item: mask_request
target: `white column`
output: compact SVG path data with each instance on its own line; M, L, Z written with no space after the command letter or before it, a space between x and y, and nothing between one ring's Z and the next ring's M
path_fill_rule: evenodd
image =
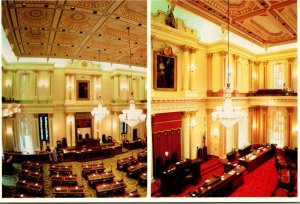
M184 45L180 47L183 52L183 57L182 72L181 72L183 77L182 80L182 90L185 91L189 90L189 54L188 50L189 52L189 47L185 45Z
M195 48L190 48L191 55L190 70L190 90L195 90L196 88L196 67L197 69L196 64L196 53L197 49Z
M50 70L49 73L49 86L48 84L49 92L49 97L48 97L50 100L53 99L53 70Z

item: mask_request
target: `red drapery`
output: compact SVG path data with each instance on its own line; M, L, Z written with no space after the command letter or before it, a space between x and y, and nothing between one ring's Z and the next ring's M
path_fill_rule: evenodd
M182 114L181 112L177 112L175 113L167 113L157 114L153 117L152 124L153 151L154 176L155 174L156 176L156 159L160 156L163 160L163 164L165 164L166 159L165 152L169 152L169 154L168 158L171 159L171 157L172 153L177 152L179 161L181 157L181 128Z

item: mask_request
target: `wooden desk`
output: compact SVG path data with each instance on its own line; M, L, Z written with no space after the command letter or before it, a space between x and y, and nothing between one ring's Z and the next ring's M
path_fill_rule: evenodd
M146 170L147 170L147 163L143 163L141 162L139 163L138 163L134 165L129 166L127 169L127 176L130 177L136 177L141 173Z
M100 139L84 139L76 141L76 149L81 151L84 144L87 149L95 147L100 147Z
M22 169L27 169L35 171L39 171L42 172L43 170L43 165L41 163L37 162L28 161L24 161L23 163L22 161L21 167L22 165Z
M147 150L144 150L138 153L138 161L141 162L147 162Z
M237 188L241 185L243 184L243 175L246 170L244 166L242 166L238 165L238 166L229 172L221 176L214 175L214 176L204 181L200 188L199 188L191 193L188 197L226 197Z
M50 178L50 179L52 182L52 186L64 185L67 186L76 186L78 185L77 180L77 175L60 175L56 174L58 175L52 175Z
M32 182L25 180L19 180L16 184L17 189L22 192L28 193L29 195L42 196L43 196L44 192L44 188L43 184L36 182Z
M89 186L93 187L93 188L98 184L99 184L103 182L103 178L100 173L93 173L88 175L87 174L87 178Z
M113 145L115 146L103 147L97 147L91 148L84 150L64 150L63 157L63 161L77 161L84 162L88 161L104 159L106 158L110 158L118 154L122 153L122 146L118 144Z
M101 173L102 179L103 177L103 182L106 183L104 182L109 182L113 181L114 177L115 177L113 173L111 172L103 172L105 173Z
M104 183L106 184L100 184L96 185L96 193L97 197L111 197L113 196L113 192L112 187L110 184Z
M54 197L84 197L84 193L83 186L69 186L71 187L65 186L57 186L53 188L52 187L52 192Z
M135 191L128 193L122 195L121 197L140 197L139 193L138 193L136 189Z
M166 170L162 172L161 181L161 190L164 196L168 196L173 193L177 192L181 192L183 186L180 185L180 181L184 176L184 172L186 169L190 169L194 178L199 179L201 178L201 170L200 166L203 161L202 159L193 159L195 160L180 161L166 169Z
M123 143L123 147L130 150L141 148L143 147L143 144L141 139L137 139L139 140L131 141L127 141L129 142L124 141Z
M61 175L72 175L72 165L51 165L49 169L50 173L50 175L60 174Z
M12 157L12 163L21 163L24 161L41 162L49 163L51 162L50 159L51 153L45 152L39 152L37 151L33 153L15 152L4 152L5 157L13 156Z
M19 173L18 175L19 179L30 180L28 181L39 182L43 182L43 176L42 172L38 171L34 171L26 169L22 169Z
M272 147L261 147L257 150L252 151L252 153L245 155L245 156L238 159L238 164L242 165L246 167L247 171L251 171L253 170L269 159L273 156L273 150L270 148Z
M112 187L113 195L115 196L121 194L125 192L125 188L127 187L124 181L122 180L118 181L117 181L110 183Z
M141 173L138 177L139 184L143 186L147 186L147 172L142 172L144 173Z
M117 169L120 170L124 171L125 169L125 172L128 166L129 166L137 163L137 159L132 156L129 157L120 159L117 160Z
M82 176L86 179L87 179L87 175L93 173L100 173L104 171L105 169L105 167L103 163L101 164L96 164L82 165Z
M250 153L252 148L252 145L248 145L248 146L241 148L238 149L238 152L241 157L246 155Z

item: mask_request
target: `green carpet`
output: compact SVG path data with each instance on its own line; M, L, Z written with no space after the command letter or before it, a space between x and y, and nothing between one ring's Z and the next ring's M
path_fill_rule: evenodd
M58 164L67 165L72 165L73 174L77 174L78 178L77 177L78 185L84 186L85 197L96 197L96 190L92 189L88 184L87 180L84 179L81 174L81 164L93 164L104 163L106 170L104 171L110 171L112 167L113 174L115 175L114 180L118 180L122 179L123 174L123 179L127 186L124 193L132 192L136 189L141 197L147 197L147 187L142 186L138 185L138 181L135 179L129 178L126 176L126 172L124 172L117 170L117 159L122 158L128 157L132 155L137 158L137 154L143 149L139 149L127 151L123 148L123 153L107 159L90 161L86 162L63 162ZM18 171L22 169L20 164L14 164L15 170L12 175L2 175L2 189L3 187L2 197L6 198L13 197L17 193L15 184L18 180ZM49 170L50 164L43 164L44 186L44 197L53 197L52 192L51 182L49 178L50 174Z

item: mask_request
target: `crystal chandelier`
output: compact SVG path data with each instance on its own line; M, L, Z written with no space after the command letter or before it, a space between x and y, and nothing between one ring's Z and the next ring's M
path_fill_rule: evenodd
M96 116L94 117L98 120L102 120L105 116L109 114L109 112L106 107L103 107L102 103L101 96L99 96L99 100L100 98L98 106L94 108L91 112L92 116ZM100 49L99 51L99 64L100 62Z
M245 117L246 117L246 113L243 111L241 111L241 108L233 105L232 96L230 87L229 74L229 58L228 61L228 69L227 86L225 92L225 97L223 106L217 106L215 111L211 114L214 121L218 120L219 122L227 128L231 127L236 123L240 121ZM229 0L228 1L228 50L228 59L229 57Z
M119 115L120 120L121 122L125 122L127 124L131 127L133 127L137 125L139 123L145 121L146 115L144 114L143 113L142 109L136 109L135 106L135 102L133 94L133 92L131 92L129 109L122 110L122 114ZM130 32L129 34L130 27L127 27L128 33L129 49L129 53L130 69L131 67L131 57L130 38ZM131 70L131 74L132 76L132 72ZM131 79L132 81L132 77L131 75ZM132 82L131 85L132 87Z

